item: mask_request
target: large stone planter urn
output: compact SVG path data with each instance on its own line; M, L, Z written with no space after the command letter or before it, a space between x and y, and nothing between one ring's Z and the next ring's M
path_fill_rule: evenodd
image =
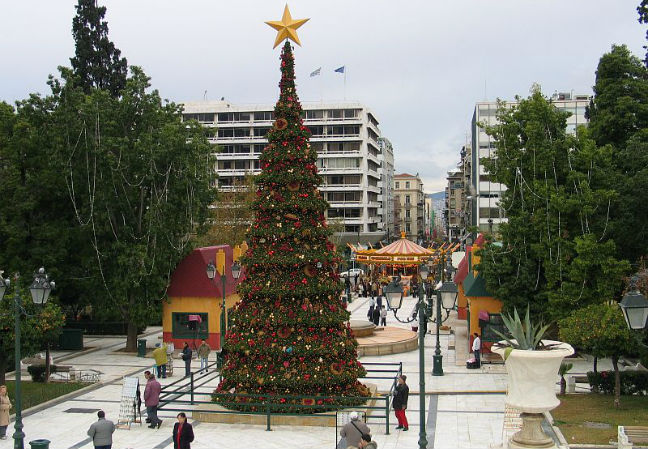
M551 448L555 446L553 441L543 430L541 426L544 418L543 413L555 408L561 403L556 396L556 382L559 368L563 359L573 354L574 350L569 344L550 340L542 340L546 347L551 345L551 349L533 351L513 349L505 362L508 375L508 390L506 398L506 404L521 411L522 425L521 430L512 436L509 444L509 448ZM494 345L492 351L504 358L506 347Z

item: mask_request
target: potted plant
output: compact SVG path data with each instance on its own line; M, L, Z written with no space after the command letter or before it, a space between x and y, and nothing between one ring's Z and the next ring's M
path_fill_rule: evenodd
M555 391L556 377L563 359L575 352L569 344L557 341L543 339L549 325L531 323L528 307L525 318L521 320L516 309L513 316L501 315L510 337L495 331L504 339L493 346L492 351L504 358L509 380L506 404L521 411L522 429L512 436L508 447L517 448L547 448L554 447L553 440L545 434L541 426L544 419L544 413L555 408L560 404Z

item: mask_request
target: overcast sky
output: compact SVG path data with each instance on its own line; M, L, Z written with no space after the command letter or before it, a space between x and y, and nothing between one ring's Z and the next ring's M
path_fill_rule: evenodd
M420 173L429 192L443 189L445 172L455 166L461 146L465 143L475 102L528 94L531 84L538 81L547 95L557 90L590 93L598 58L614 43L625 43L637 55L643 55L645 27L637 23L636 0L427 0L405 1L383 0L295 0L289 3L293 18L312 18L298 30L303 47L296 49L297 90L302 101L332 101L344 99L343 76L332 71L343 64L347 68L346 99L362 101L376 113L383 135L393 141L397 172ZM205 89L209 100L224 98L234 103L275 103L277 95L279 48L272 50L276 33L263 21L280 20L285 2L277 0L99 0L107 9L110 36L130 64L143 67L163 97L178 102L203 99ZM75 0L23 0L3 3L0 18L0 100L12 102L34 92L47 93L46 79L60 65L68 65L74 50L71 29ZM322 76L310 78L308 73L322 66Z

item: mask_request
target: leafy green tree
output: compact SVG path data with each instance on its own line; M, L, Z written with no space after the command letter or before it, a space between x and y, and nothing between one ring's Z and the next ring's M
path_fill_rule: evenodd
M47 345L57 340L63 326L65 318L60 307L52 297L45 306L37 306L33 303L29 293L21 294L22 314L20 323L21 335L21 357L29 357ZM7 370L13 368L15 345L15 304L13 288L6 292L4 300L0 302L0 385L5 383ZM23 291L27 289L20 286Z
M106 12L106 8L97 4L97 0L78 0L76 7L77 13L73 20L72 30L75 43L75 56L70 61L79 84L87 94L94 88L107 90L114 96L118 96L125 87L128 73L127 59L121 57L121 52L108 37L108 23L103 20Z
M11 274L15 272L28 274L43 265L59 284L58 297L67 309L87 305L92 297L90 285L91 276L86 261L92 255L82 243L84 230L75 225L74 211L68 197L66 183L57 153L52 144L56 139L52 131L50 111L55 107L51 98L42 98L35 95L18 103L17 110L5 103L0 104L0 196L4 201L3 212L0 216L0 268Z
M68 200L76 214L76 226L89 230L84 246L92 249L93 257L86 262L91 266L96 283L93 289L103 300L95 306L116 310L128 324L127 348L135 351L138 328L146 326L161 306L172 271L191 248L191 234L204 232L209 206L214 200L214 190L210 187L213 177L210 167L210 146L201 127L195 123L182 123L181 106L163 101L156 90L149 91L149 79L138 67L131 67L132 73L119 97L113 97L107 90L93 90L87 95L70 80L70 71L62 70L62 80L52 80L53 98L57 105L52 114L53 141L59 156L61 171L67 185Z
M616 259L616 246L606 233L609 206L615 199L615 192L610 187L611 152L609 147L598 148L583 127L574 136L566 133L567 112L558 110L535 86L530 97L512 105L500 104L498 111L499 124L485 129L496 140L497 158L482 160L493 182L499 182L507 187L500 204L509 220L500 226L501 242L488 242L483 251L480 266L490 291L504 303L505 311L530 306L532 314L552 321L565 316L574 309L612 297L620 288L622 275L628 267L627 262Z
M618 246L617 254L635 263L641 256L648 256L648 205L645 201L645 190L648 186L648 69L624 46L613 46L611 51L601 57L596 74L594 90L595 95L588 110L590 132L592 137L599 146L611 144L613 153L613 163L611 173L612 186L619 194L618 200L612 203L609 231Z
M226 354L216 401L238 401L236 408L254 410L254 406L246 406L247 396L232 398L229 393L271 395L285 405L279 411L290 413L309 413L313 411L292 405L321 405L324 409L341 404L353 404L358 400L347 397L367 396L368 391L357 379L366 373L357 359L357 344L347 324L349 314L340 300L341 286L336 270L339 259L328 239L331 232L325 221L324 213L328 205L316 188L322 183L316 167L317 155L308 142L311 134L301 121L301 107L295 87L294 61L291 46L287 41L281 54L280 96L275 108L276 122L268 134L268 143L260 158L262 172L256 178L258 189L254 205L255 217L248 236L250 249L242 261L248 274L239 287L241 300L230 315L232 326L227 332L224 350ZM323 396L320 400L296 400L291 395Z
M637 336L628 328L619 306L615 303L606 303L602 304L593 304L581 309L576 310L569 316L559 321L559 330L560 338L582 351L597 357L611 357L615 374L615 407L619 407L621 387L618 363L621 356L632 354L637 346Z

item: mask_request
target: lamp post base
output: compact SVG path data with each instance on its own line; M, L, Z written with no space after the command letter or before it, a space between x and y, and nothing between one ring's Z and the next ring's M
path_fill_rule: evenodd
M432 375L435 376L443 376L444 374L442 366L442 362L443 356L439 354L435 354L433 357L433 368Z

